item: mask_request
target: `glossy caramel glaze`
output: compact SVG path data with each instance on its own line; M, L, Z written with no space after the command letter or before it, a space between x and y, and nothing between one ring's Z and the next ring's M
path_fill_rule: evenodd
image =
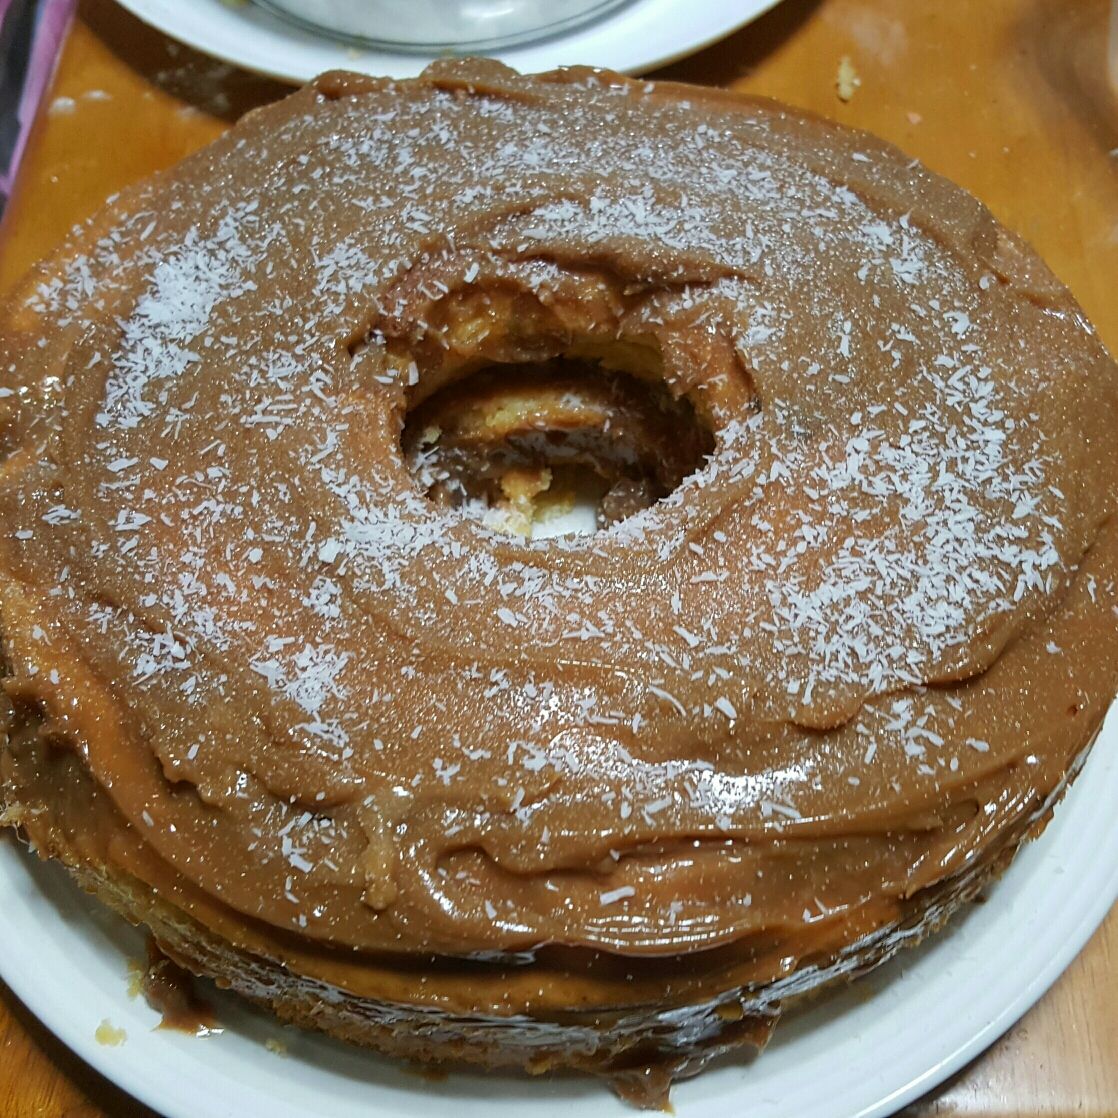
M153 939L149 939L146 965L134 963L133 984L149 1007L160 1015L158 1029L171 1030L195 1036L209 1036L223 1031L212 1009L196 992L194 976L164 955Z
M974 200L876 140L762 101L575 70L529 80L489 63L442 63L416 83L333 75L246 120L212 147L114 201L16 293L0 341L6 459L1 483L0 598L13 732L3 759L7 801L42 848L146 882L229 943L360 997L468 1014L601 1022L634 1006L679 1007L815 973L927 910L928 898L1003 858L1050 804L1114 695L1118 661L1113 513L1118 392L1114 367L1063 286ZM662 378L711 428L714 451L668 498L590 537L516 541L422 495L399 446L404 413L465 371L566 356Z

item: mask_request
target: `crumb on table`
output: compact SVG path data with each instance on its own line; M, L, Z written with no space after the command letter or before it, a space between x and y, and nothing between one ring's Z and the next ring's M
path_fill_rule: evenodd
M850 57L844 54L840 60L836 77L836 89L838 98L844 102L849 102L857 89L861 86L861 79Z

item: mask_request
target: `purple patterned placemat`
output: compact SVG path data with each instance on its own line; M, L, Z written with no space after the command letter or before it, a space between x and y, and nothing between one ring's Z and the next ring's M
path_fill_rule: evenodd
M77 0L0 0L0 213L10 194L37 110L53 74Z

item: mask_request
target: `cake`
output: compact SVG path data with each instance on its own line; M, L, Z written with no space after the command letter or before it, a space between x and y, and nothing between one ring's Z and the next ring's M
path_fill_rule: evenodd
M937 928L1005 867L1022 841L1039 832L1087 752L1118 686L1117 370L1071 296L1033 252L971 197L879 140L772 102L579 68L525 78L494 62L458 59L401 82L334 73L247 117L209 148L113 199L21 284L0 318L0 625L5 669L0 792L4 820L114 909L148 927L167 956L294 1021L406 1059L594 1072L645 1104L722 1052L759 1050L787 1004L873 967ZM598 531L532 539L542 503L590 486Z

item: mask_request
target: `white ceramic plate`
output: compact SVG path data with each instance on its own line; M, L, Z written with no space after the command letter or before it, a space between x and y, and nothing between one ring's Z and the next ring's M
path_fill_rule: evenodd
M747 1066L729 1060L674 1088L673 1097L678 1118L869 1118L886 1115L944 1080L998 1037L1036 1001L1075 956L1118 898L1118 830L1113 821L1118 796L1118 706L1111 713L1089 761L1043 837L1024 849L985 905L974 906L943 933L850 988L785 1020L762 1058ZM370 1118L443 1118L451 1107L458 1118L569 1118L575 1104L583 1118L632 1118L636 1114L594 1081L574 1077L534 1079L460 1073L435 1082L361 1050L280 1026L265 1015L212 991L224 1034L201 1039L155 1030L157 1014L126 995L128 958L144 955L141 935L85 898L57 866L41 864L12 841L0 840L0 974L32 1011L72 1049L114 1082L171 1118L234 1118L266 1114L273 1118ZM101 1047L93 1034L105 1018L128 1034L120 1047ZM269 1038L281 1039L288 1051L281 1056L265 1046Z
M246 69L301 83L324 71L340 68L393 77L408 77L418 74L431 58L416 54L351 49L343 43L303 30L253 4L235 5L216 0L119 0L136 15L182 42ZM534 72L568 64L592 65L636 74L694 52L730 33L775 5L778 0L633 0L627 5L569 33L493 53L497 57L522 72Z

